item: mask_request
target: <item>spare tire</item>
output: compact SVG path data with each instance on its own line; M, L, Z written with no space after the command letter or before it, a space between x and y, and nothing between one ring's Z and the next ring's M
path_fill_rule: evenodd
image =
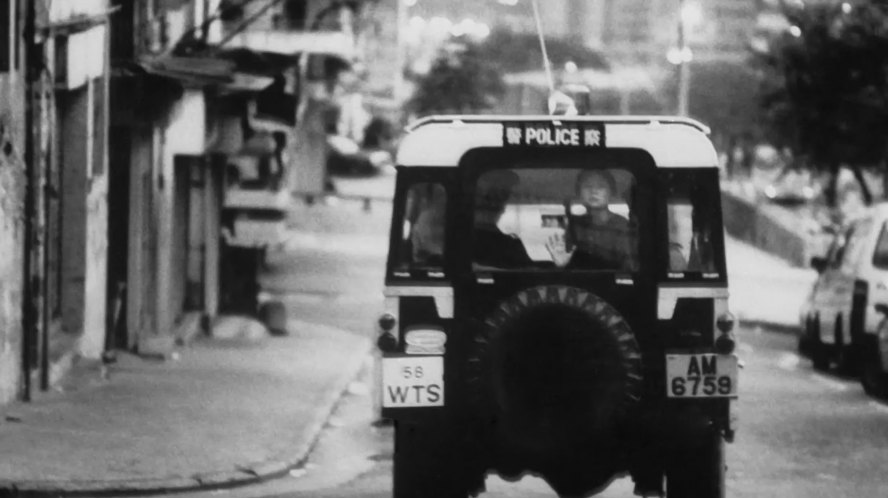
M622 416L640 399L642 384L641 354L635 337L628 324L616 309L598 296L582 289L566 286L542 286L524 290L498 305L480 326L468 356L469 399L477 413L489 418L499 446L507 453L515 453L543 461L554 456L586 451L594 445L600 450L611 442Z

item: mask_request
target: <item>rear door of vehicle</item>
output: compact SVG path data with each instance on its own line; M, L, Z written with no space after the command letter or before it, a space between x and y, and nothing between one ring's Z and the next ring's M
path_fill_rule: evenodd
M456 274L458 279L455 303L456 316L465 318L467 330L476 330L497 307L523 290L541 286L567 286L579 288L599 296L616 308L629 324L643 350L654 346L651 342L656 325L657 273L662 267L662 259L658 257L657 222L657 170L652 158L645 152L637 150L585 150L554 148L507 148L503 149L478 149L467 154L459 166L464 203L460 204L457 223L461 227L472 227L474 208L473 199L476 181L485 172L496 168L559 169L562 175L565 169L578 172L583 168L607 168L617 164L634 178L633 192L625 192L631 207L631 220L637 226L638 267L633 270L586 270L576 267L556 268L537 247L538 260L530 266L522 268L473 267L474 240L469 229L457 241L459 254ZM551 201L567 199L575 195L572 181L562 196ZM548 214L541 213L539 223L545 225ZM563 201L559 210L564 213Z

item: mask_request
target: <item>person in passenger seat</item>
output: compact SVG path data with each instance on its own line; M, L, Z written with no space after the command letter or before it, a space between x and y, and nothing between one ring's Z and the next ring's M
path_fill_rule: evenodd
M410 234L411 250L411 260L413 264L424 266L439 266L443 265L446 193L440 184L419 184L416 188L416 197L415 201L418 205L418 211Z
M514 235L503 233L497 225L504 212L514 188L520 181L516 173L506 170L498 170L483 174L478 180L475 197L476 201L473 235L473 248L474 262L481 265L505 268L516 268L530 265L532 261L520 239Z
M576 195L585 209L585 213L577 216L569 215L568 233L555 235L548 240L546 246L553 258L553 262L559 267L571 266L581 268L634 270L637 266L637 246L635 229L627 219L608 210L611 200L617 190L616 181L607 170L584 170L578 174L575 185Z

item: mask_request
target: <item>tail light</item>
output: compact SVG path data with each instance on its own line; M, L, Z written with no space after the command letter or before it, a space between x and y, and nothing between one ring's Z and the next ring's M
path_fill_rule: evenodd
M398 340L395 334L395 328L397 324L397 319L392 313L385 313L379 317L378 323L379 324L380 334L377 340L377 347L384 352L394 352L397 348Z
M716 321L716 327L720 333L719 337L716 338L714 346L717 353L725 355L733 353L736 346L736 342L732 332L735 322L734 316L729 312L725 312L718 317Z

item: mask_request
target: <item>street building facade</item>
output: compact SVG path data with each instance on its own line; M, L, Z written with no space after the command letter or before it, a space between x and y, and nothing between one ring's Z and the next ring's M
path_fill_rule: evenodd
M24 203L23 276L19 304L22 311L22 334L21 367L14 371L4 370L3 381L15 394L28 399L37 388L44 390L59 379L77 357L98 357L105 348L105 285L107 258L107 222L108 166L107 153L108 59L110 6L103 0L80 2L6 2L13 10L10 16L24 28L19 41L27 65L24 90L20 99L10 100L24 109L26 128L25 150L27 178Z
M327 135L355 114L342 106L332 122L329 109L340 99L361 105L360 99L343 99L342 76L351 72L357 55L356 30L360 25L361 2L313 1L253 1L234 4L220 0L88 0L75 2L10 0L0 5L3 44L0 51L0 146L0 242L3 256L0 271L0 405L18 399L28 400L58 383L78 360L100 361L108 351L123 350L151 356L168 356L177 344L206 331L221 312L257 313L259 289L255 279L264 251L280 242L292 193L321 194L326 187ZM359 94L361 85L352 85L348 92Z
M218 312L220 220L223 170L207 153L212 132L208 122L206 88L229 79L231 63L206 57L177 54L177 47L200 31L207 32L202 19L217 6L204 1L154 5L150 2L120 2L113 52L115 64L114 111L111 133L115 138L112 152L117 168L112 174L116 194L110 199L115 216L109 229L115 257L109 266L108 301L114 306L108 322L113 331L108 343L114 347L134 350L143 354L169 354L178 337L193 335Z

